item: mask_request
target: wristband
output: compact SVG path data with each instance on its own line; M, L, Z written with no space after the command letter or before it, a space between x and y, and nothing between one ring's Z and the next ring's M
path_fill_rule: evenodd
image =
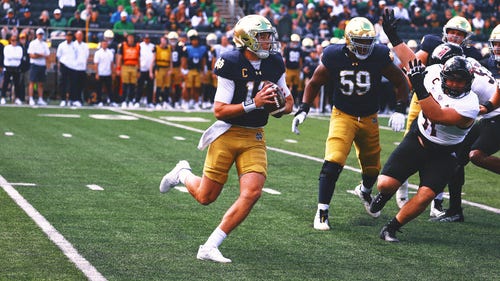
M395 107L395 112L396 112L404 114L406 113L406 106L405 102L401 101L397 101Z
M488 113L494 110L494 107L491 101L488 101L484 104L483 105L487 110L486 114L487 113Z
M296 114L294 115L296 116L302 112L306 112L304 113L308 114L310 110L310 105L306 103L301 103L299 106L299 108Z
M243 108L246 113L250 112L256 109L256 106L254 102L254 99L250 99L243 102L242 103Z
M428 97L429 97L430 94L429 93L423 85L419 86L417 85L415 86L414 87L414 92L416 95L418 99L418 100L422 100Z
M399 36L395 31L394 33L390 32L390 34L387 34L389 40L393 47L395 47L400 44L404 42L402 40Z

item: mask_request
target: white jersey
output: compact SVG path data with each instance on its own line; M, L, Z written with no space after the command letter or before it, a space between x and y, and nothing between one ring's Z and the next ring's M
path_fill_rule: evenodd
M478 95L480 105L481 104L485 104L495 94L497 89L500 85L499 86L499 81L495 79L490 71L473 58L468 57L467 60L472 64L474 71L474 79L471 87L472 91ZM490 118L495 116L500 115L500 107L482 116L484 118Z
M461 98L452 98L442 92L440 72L443 66L439 64L435 64L426 68L427 73L424 79L424 85L425 87L442 108L447 107L453 108L462 116L475 119L479 112L479 102L478 97L473 91ZM424 115L423 111L420 111L418 118L418 125L420 133L427 139L434 143L448 146L458 144L463 141L470 129L470 128L463 129L453 125L452 126L432 123Z

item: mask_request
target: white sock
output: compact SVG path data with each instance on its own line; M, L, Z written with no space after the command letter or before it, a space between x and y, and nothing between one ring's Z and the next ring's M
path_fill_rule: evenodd
M372 191L372 189L368 189L362 184L361 183L361 188L360 188L362 192L367 193L371 193Z
M186 177L191 174L192 174L190 170L186 169L181 169L179 172L179 179L181 183L185 184Z
M318 210L328 210L329 208L329 204L324 204L318 203Z
M204 245L204 246L212 248L218 248L223 241L227 236L218 226L209 237Z

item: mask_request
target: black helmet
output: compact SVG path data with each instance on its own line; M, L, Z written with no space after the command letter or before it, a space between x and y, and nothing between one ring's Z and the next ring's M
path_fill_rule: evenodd
M445 43L438 45L433 51L429 59L428 64L428 65L439 64L443 64L449 59L454 56L462 56L464 55L463 50L461 47L455 44Z
M471 89L471 85L474 78L473 69L471 64L465 57L459 56L454 56L446 61L442 69L440 74L442 82L442 89L445 94L453 98L460 98L468 94ZM466 82L464 87L460 89L454 89L447 86L446 83L447 79L464 81Z

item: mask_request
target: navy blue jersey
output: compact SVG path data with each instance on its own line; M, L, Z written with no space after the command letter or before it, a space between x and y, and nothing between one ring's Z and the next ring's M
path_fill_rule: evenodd
M173 63L173 67L180 67L181 63L181 57L185 56L186 49L184 45L178 43L172 51L172 53L171 58Z
M392 63L389 53L389 49L384 45L380 44L375 45L371 54L366 60L354 60L348 57L348 51L345 44L335 44L327 47L324 51L321 60L322 64L328 69L331 77L330 81L333 81L333 103L335 107L351 115L363 117L377 112L379 108L379 96L384 94L380 92L381 76L382 78L381 69Z
M300 65L299 63L301 58L304 56L302 49L299 47L293 47L295 48L289 47L285 47L284 51L283 52L283 56L285 60L285 65L287 69L299 69Z
M267 58L261 60L260 70L256 70L248 60L244 56L243 52L239 50L224 52L216 63L214 69L214 73L221 77L234 81L235 85L235 89L231 104L238 104L255 97L256 93L262 88L264 81L270 81L276 83L285 71L283 59L279 53L272 54ZM227 122L236 125L248 127L262 127L266 125L269 117L268 113L262 109L258 109L252 111L231 119L225 120Z
M319 65L320 61L319 62L319 58L314 59L309 56L306 56L304 60L304 65L303 70L307 68L309 69L309 72L304 72L304 77L309 78L311 78L314 72Z
M500 80L500 63L496 62L493 55L490 56L480 61L480 63L492 73L494 78L498 80Z
M443 43L442 38L436 35L425 35L422 40L421 44L421 48L422 50L427 52L430 56L434 50L437 46ZM461 46L463 50L466 57L470 57L475 59L479 61L483 58L479 50L471 46Z

